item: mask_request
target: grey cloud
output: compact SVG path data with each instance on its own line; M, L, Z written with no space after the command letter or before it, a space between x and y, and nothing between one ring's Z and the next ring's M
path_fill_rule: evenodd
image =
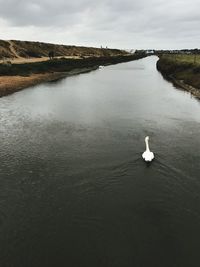
M199 40L199 27L200 17L198 13L198 7L200 0L193 0L189 1L181 0L171 0L167 1L163 0L123 0L104 0L97 2L90 0L79 0L73 1L59 0L55 1L49 0L0 0L0 19L3 19L7 24L7 28L11 33L14 32L12 39L26 39L31 35L26 33L31 28L35 33L35 38L40 37L42 31L45 32L45 37L42 41L58 41L63 42L71 40L78 44L89 45L99 45L103 43L115 47L134 47L177 48L189 46L197 47ZM22 38L22 31L26 36ZM21 35L16 37L18 31ZM51 36L54 32L54 37ZM5 37L1 36L2 40Z
M78 2L72 1L73 2L68 2L61 0L54 1L38 0L33 1L21 0L22 1L14 0L9 0L5 2L0 0L1 9L0 10L0 16L5 19L10 23L14 25L20 26L25 25L30 26L28 25L46 26L61 25L71 21L73 23L76 18L78 22L78 17L79 13L84 12L87 8L91 1L85 1L79 0Z

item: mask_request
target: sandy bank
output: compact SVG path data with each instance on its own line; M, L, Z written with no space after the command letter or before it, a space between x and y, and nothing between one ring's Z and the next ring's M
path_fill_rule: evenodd
M28 76L0 76L0 97L5 96L10 94L21 90L25 88L39 84L43 82L48 82L57 80L66 77L79 74L88 72L97 69L97 67L93 67L89 68L76 69L66 72L56 72L40 74L32 74Z

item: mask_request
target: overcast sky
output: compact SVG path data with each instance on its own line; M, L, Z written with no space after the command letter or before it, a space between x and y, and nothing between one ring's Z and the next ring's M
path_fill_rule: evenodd
M100 0L98 1L92 0L0 0L0 39L34 40L39 41L100 47L104 46L120 48L146 49L150 48L161 49L193 48L200 47L200 13L199 8L200 4L200 0Z

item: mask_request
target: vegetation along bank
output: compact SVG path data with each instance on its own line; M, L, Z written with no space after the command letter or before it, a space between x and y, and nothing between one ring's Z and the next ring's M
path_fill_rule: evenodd
M198 54L175 54L171 55L160 55L157 64L157 68L162 74L166 79L172 81L174 85L182 88L190 92L191 94L200 99L200 55Z

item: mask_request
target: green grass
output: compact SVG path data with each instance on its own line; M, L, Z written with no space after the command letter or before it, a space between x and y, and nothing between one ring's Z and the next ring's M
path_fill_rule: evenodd
M175 79L184 81L187 84L200 89L200 55L196 55L192 54L190 55L176 54L170 55L162 55L159 59L157 63L157 69L167 78L171 79L175 78Z
M166 54L168 55L164 55L161 57L167 60L173 61L177 63L182 63L191 64L200 65L200 55L190 54L186 55L188 54Z

